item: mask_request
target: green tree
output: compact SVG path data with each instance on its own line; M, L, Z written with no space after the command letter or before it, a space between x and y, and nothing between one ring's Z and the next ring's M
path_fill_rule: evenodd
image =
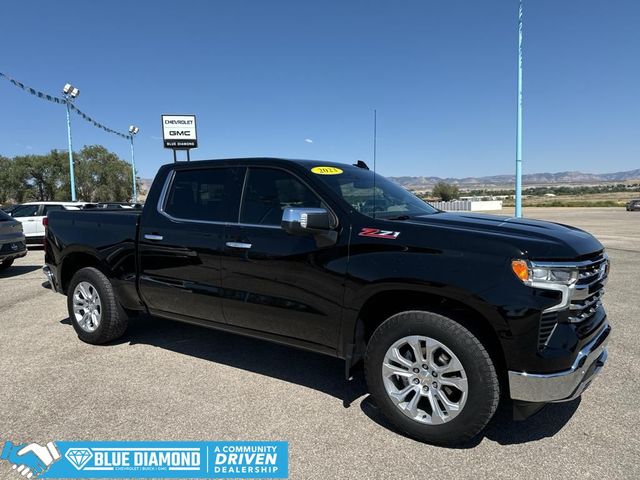
M11 201L20 203L31 200L45 201L58 200L70 200L70 183L67 152L53 150L48 155L31 155L15 157L11 159L0 156L0 203ZM77 199L83 201L99 202L104 201L129 201L132 195L132 175L130 164L100 145L84 146L80 152L74 153L74 161Z
M434 187L432 193L434 197L442 198L442 201L449 201L458 198L459 194L459 190L458 186L446 183L447 182L439 181Z
M33 194L33 186L30 181L29 172L30 164L27 157L16 157L11 160L11 165L8 172L8 186L11 192L12 201L13 200L18 203L29 201L34 199Z
M0 156L0 205L7 203L9 199L13 198L14 190L11 184L12 183L11 176L12 163L10 159L4 156Z
M96 202L117 201L129 201L132 196L132 171L129 163L121 159L114 153L99 145L84 147L79 153L74 156L75 162L76 184L77 195L80 200Z
M29 191L31 199L37 201L50 201L55 200L62 185L63 164L57 152L53 151L47 155L31 155L14 158L15 165L18 167L19 177L25 189Z

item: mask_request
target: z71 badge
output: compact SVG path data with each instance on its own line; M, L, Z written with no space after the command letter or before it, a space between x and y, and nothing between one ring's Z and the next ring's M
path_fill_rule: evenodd
M393 240L397 239L401 232L395 231L383 230L375 228L370 228L366 227L361 229L360 233L357 235L361 236L378 238L387 239L391 239Z

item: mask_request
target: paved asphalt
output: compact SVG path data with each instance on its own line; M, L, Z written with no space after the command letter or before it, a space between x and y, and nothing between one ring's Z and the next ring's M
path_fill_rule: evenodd
M0 440L45 443L52 440L287 440L290 444L290 478L360 479L469 478L640 478L640 213L628 213L620 209L540 209L526 209L525 215L584 227L596 235L608 248L613 267L605 301L613 331L608 362L602 374L578 401L553 405L526 422L513 423L506 412L500 411L483 436L464 448L448 449L422 444L391 431L367 397L361 375L349 384L343 381L343 364L338 360L246 338L157 319L142 319L134 322L124 338L112 345L97 347L79 342L68 319L65 298L44 287L42 251L33 250L0 277ZM4 461L0 465L0 478L20 478Z

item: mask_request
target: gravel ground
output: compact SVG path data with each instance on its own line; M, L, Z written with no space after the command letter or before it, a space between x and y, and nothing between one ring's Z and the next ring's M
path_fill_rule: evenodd
M525 422L511 422L507 411L500 411L483 436L463 448L447 449L422 444L391 431L367 397L361 374L351 384L343 381L343 364L338 360L238 336L152 318L136 320L124 338L109 346L96 347L79 342L68 319L65 298L44 287L42 250L33 250L0 277L0 441L103 440L285 440L290 442L290 478L296 478L506 478L640 478L640 426L638 400L640 396L640 300L640 214L617 209L525 209L525 215L574 225L592 231L608 248L613 267L605 300L613 330L606 369L581 398L566 404L555 404ZM20 478L4 462L0 464L0 478Z

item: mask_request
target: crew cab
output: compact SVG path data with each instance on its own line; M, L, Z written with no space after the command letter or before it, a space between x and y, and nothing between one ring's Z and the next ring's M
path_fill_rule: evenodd
M610 328L601 300L610 265L604 247L591 235L574 227L528 219L440 211L358 162L355 166L327 162L258 158L173 163L160 168L142 211L56 211L49 214L45 245L45 272L55 290L66 295L70 319L81 341L102 345L124 334L131 314L137 312L269 340L345 359L346 378L362 362L368 389L381 412L399 429L420 440L442 445L463 443L478 434L493 416L501 397L513 400L515 417L524 418L548 403L568 401L580 395L605 365Z

